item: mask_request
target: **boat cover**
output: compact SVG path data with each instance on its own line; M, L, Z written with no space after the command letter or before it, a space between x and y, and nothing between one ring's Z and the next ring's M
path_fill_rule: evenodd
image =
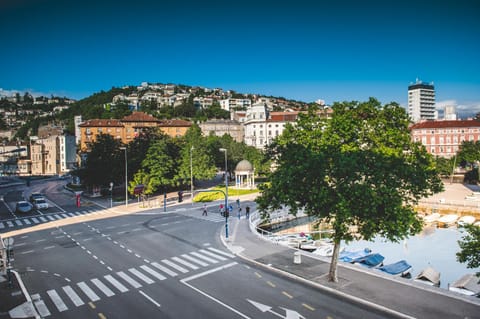
M357 251L345 251L341 252L339 256L339 260L342 261L351 263L355 262L359 259L371 254L371 250L367 248L365 248L365 249Z
M412 267L404 260L400 260L400 261L380 267L378 269L392 275L396 275L401 274L409 270Z
M465 289L470 291L474 293L475 294L479 294L480 292L480 287L479 278L474 274L466 274L452 284L451 287Z
M440 283L440 273L431 267L427 267L418 274L415 279L420 280L428 281L438 286Z
M356 261L354 262L370 267L375 267L383 263L384 258L385 257L380 254L376 253L372 254L371 254L359 259Z

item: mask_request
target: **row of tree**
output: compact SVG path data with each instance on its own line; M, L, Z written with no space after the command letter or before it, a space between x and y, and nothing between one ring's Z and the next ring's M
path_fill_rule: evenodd
M175 189L185 189L190 183L191 177L195 180L204 180L213 178L217 171L225 167L225 155L218 149L223 148L227 149L228 171L232 173L237 163L244 159L249 160L260 173L267 171L269 167L269 162L264 160L264 154L255 148L235 141L228 134L221 137L213 135L204 137L199 126L194 124L187 132L185 136L173 138L154 129L146 130L127 145L107 134L100 134L92 145L84 167L74 173L79 176L85 185L107 187L112 182L117 185L124 183L125 179L125 170L127 170L128 188L131 195L136 185L144 185L144 194L148 195ZM128 162L125 168L125 158Z

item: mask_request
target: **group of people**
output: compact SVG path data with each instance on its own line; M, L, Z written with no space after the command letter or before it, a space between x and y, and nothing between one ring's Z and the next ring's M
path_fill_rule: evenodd
M220 214L224 217L227 213L229 217L233 212L233 206L234 205L230 204L227 209L223 204L220 204L219 209ZM241 216L242 208L240 204L240 200L238 198L236 201L238 212L237 216L240 220ZM245 214L246 218L249 218L250 214L250 207L246 205L245 210ZM207 211L207 206L205 203L203 206L203 211L202 216L207 216L208 212Z

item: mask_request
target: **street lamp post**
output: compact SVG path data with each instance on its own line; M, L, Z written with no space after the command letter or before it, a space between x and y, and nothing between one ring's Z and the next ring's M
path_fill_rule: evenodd
M194 148L194 146L191 146L190 153L190 166L191 184L191 204L193 207L193 173L192 156L194 155L192 155Z
M112 182L110 182L110 190L111 196L110 200L111 208L113 207L113 187L114 183Z
M127 148L125 147L120 147L121 150L124 150L125 154L125 206L128 207L128 174L127 157Z
M229 214L228 201L228 177L227 170L228 166L227 157L227 149L223 148L219 148L220 151L225 153L225 184L226 188L225 197L225 225L226 239L228 239L228 218Z

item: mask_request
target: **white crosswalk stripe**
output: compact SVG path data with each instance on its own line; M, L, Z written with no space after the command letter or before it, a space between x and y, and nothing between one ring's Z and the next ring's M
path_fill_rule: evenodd
M65 286L63 287L62 287L64 291L73 303L74 305L78 307L84 305L84 303L82 300L74 290L69 286Z
M27 224L27 225L31 225L31 222L27 219L23 219L23 222Z
M162 260L162 262L171 267L183 273L187 273L188 271L188 270L170 261L166 259Z
M58 220L62 219L62 217L57 214L54 214L56 215L52 215Z
M7 221L7 225L10 227L14 227L14 225L11 221Z
M63 213L64 214L60 214L60 216L62 216L64 218L68 218L69 216L68 215Z
M96 278L93 279L91 279L91 282L101 290L107 297L110 297L116 294L98 279Z
M100 300L100 297L97 295L95 293L85 282L80 282L76 285L86 294L89 299L93 302Z
M36 217L32 217L33 222L36 223L40 223L40 222Z
M203 249L199 251L204 254L205 254L214 258L216 258L222 261L228 260L226 258L221 256L217 254L212 253L214 252L210 252L206 250L204 250Z
M235 258L235 255L233 255L227 252L222 251L212 247L207 248L212 251L225 256L231 258Z
M5 228L5 224L4 226L3 222L0 222L0 229L1 229Z
M53 216L49 215L47 216L46 216L49 220L54 221L56 220Z
M199 267L178 257L172 257L171 259L176 262L180 263L194 270L199 269Z
M126 287L112 276L111 275L107 275L103 277L111 284L121 292L123 293L128 291L129 289Z
M76 216L80 216L83 215L78 212L76 212L72 213Z
M140 268L151 275L160 280L165 280L166 278L166 277L160 274L154 270L149 267L145 265L140 266Z
M131 268L127 270L131 271L130 272L143 281L148 284L152 284L155 282L148 277L143 274L134 268Z
M41 299L39 294L36 294L31 296L33 302L39 314L42 318L50 316L51 314L47 307L46 306L43 300Z
M41 216L38 218L43 222L47 222L48 221L45 217Z
M22 226L23 225L21 221L19 220L15 220L15 222L18 226Z
M165 273L173 277L177 276L178 274L175 272L162 265L161 265L156 262L152 262L151 265L155 267Z
M196 252L191 252L190 254L196 257L207 261L207 262L214 263L214 264L219 262L219 261L208 257L200 254Z
M60 313L69 309L67 307L61 298L55 290L48 290L47 293L52 301L55 305Z
M182 256L182 257L191 261L203 267L204 267L208 266L208 264L204 262L189 255L185 254L184 254L180 256Z
M142 286L142 285L122 271L118 272L116 274L128 283L133 287L136 289L141 288Z
M67 213L67 215L71 217L75 217L76 216L72 213Z

